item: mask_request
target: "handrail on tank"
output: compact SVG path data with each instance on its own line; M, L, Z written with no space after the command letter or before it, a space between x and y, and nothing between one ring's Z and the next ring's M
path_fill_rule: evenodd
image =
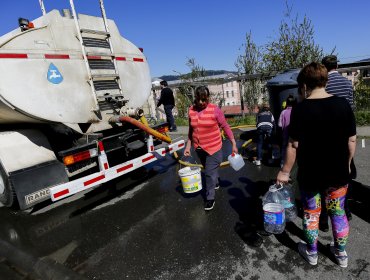
M43 15L47 14L46 13L45 7L43 1L44 0L39 0L40 7Z

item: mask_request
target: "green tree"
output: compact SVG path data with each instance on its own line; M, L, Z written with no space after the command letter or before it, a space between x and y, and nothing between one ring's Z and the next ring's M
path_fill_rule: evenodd
M266 44L264 48L263 60L264 64L264 71L280 71L293 68L300 68L310 62L315 61L320 62L323 56L323 50L319 45L315 43L314 36L314 28L310 19L305 16L302 21L299 21L297 14L294 18L291 16L292 8L286 2L286 9L283 20L281 21L278 33L278 38L274 39Z
M193 102L194 97L193 96L194 87L194 83L200 78L205 76L205 69L201 66L197 64L194 58L188 58L186 65L190 68L190 72L186 74L180 74L181 86L177 87L176 102L176 106L178 117L183 118L187 117L188 108L190 107Z
M355 111L354 111L356 119L356 124L361 126L362 125L370 125L370 84L361 78L360 78L358 82L355 87L354 93Z
M192 104L191 91L192 90L185 86L181 86L176 88L176 106L177 114L178 118L187 118L188 109L191 105Z
M241 53L237 58L235 65L238 71L239 75L247 75L261 73L263 70L262 61L262 57L261 48L256 45L253 40L251 30L248 34L246 32L245 41L239 49ZM263 94L262 89L263 89L261 80L256 78L256 79L241 80L242 88L243 101L248 109L251 114L258 103L259 97Z
M177 89L176 101L176 104L178 115L181 118L187 117L188 108L193 103L194 97L194 91L196 87L202 84L206 84L209 83L203 79L207 76L207 71L203 67L196 63L195 58L188 58L186 65L190 68L190 72L186 74L180 74L181 85ZM218 92L217 93L211 92L211 102L218 104L222 103L222 93ZM212 83L216 83L221 82L213 79Z
M366 83L365 82L361 77L355 87L354 94L354 98L355 106L357 111L366 111L370 112L370 84Z

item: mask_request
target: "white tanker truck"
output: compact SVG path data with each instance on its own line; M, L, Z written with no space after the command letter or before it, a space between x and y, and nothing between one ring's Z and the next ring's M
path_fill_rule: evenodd
M114 21L106 19L103 1L99 1L103 17L96 17L75 13L74 2L70 0L70 8L62 13L55 9L46 14L43 1L39 0L43 15L32 21L19 18L19 28L0 37L0 202L6 206L18 206L22 209L29 208L42 201L50 199L56 201L111 180L157 160L158 155L163 156L185 147L183 139L154 151L152 135L170 144L171 139L129 117L144 104L150 94L151 82L147 61L141 50L121 36Z

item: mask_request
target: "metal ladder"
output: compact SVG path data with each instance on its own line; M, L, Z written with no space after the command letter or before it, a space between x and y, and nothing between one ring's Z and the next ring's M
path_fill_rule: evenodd
M103 0L99 0L100 7L105 31L85 29L81 29L80 26L73 0L70 0L70 5L76 28L78 37L80 44L84 61L88 75L88 82L90 85L94 102L94 108L91 108L97 116L102 120L101 111L112 110L118 113L121 106L125 104L123 92L121 87L120 78L117 67L116 57L115 57L104 6ZM39 0L40 5L43 15L46 13L43 0ZM109 49L109 52L99 53L93 49L100 48ZM101 72L98 74L93 72L96 70ZM118 108L118 112L114 110Z

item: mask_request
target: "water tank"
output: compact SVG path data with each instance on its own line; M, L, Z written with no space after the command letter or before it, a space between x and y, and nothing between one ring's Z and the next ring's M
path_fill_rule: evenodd
M22 32L19 28L0 37L0 124L49 122L50 123L63 123L71 127L83 123L90 124L97 130L110 128L109 119L113 113L124 112L143 106L149 96L151 89L150 72L146 57L133 43L122 37L114 21L108 20L110 40L114 53L111 52L105 33L105 28L102 18L86 15L78 14L80 28L84 30L96 30L82 39L88 56L91 74L99 78L95 83L95 93L91 88L89 78L82 52L74 20L69 17L62 16L56 9L45 15L33 20L34 28ZM116 105L103 96L111 94L120 94L118 82L106 77L119 75L119 80L122 96L127 103L121 106L122 102ZM99 99L100 118L96 112L95 99ZM116 67L111 59L112 54L115 58Z
M269 80L266 84L269 94L269 102L272 112L276 121L279 117L282 110L282 104L290 94L297 98L298 92L298 88L297 77L301 69L291 69L277 75L273 78Z

